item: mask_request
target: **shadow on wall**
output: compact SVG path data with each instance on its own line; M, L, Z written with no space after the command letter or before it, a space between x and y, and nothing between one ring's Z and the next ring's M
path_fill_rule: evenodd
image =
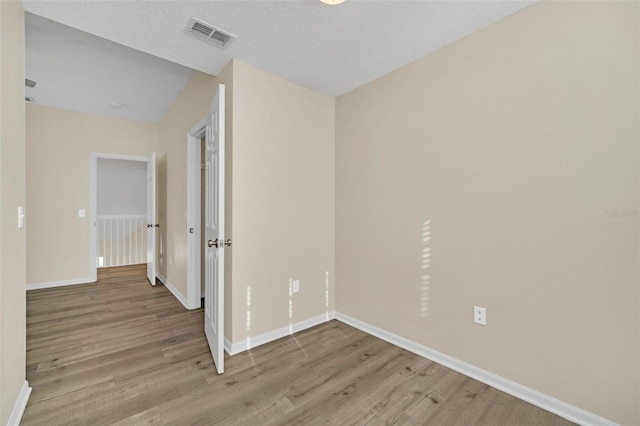
M157 158L156 170L157 180L157 192L156 196L157 204L157 220L160 225L158 237L157 257L158 259L158 271L162 276L167 277L167 269L165 255L165 251L167 234L167 173L168 155L166 154Z

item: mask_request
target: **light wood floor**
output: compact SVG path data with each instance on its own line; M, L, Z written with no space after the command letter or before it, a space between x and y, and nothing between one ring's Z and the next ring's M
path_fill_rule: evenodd
M566 425L571 423L531 405L339 322L333 321L225 359L225 375L216 374L204 335L202 310L188 311L162 286L151 287L144 276L144 270L136 267L102 271L98 284L83 285L32 291L27 294L27 378L33 390L21 423L50 425L157 424L192 425L230 424L259 425L276 424L299 425L404 424L457 425Z

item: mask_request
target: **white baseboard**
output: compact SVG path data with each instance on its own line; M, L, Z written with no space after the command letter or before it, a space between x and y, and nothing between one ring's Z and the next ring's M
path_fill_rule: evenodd
M87 278L83 278L68 280L55 281L39 283L28 283L26 287L27 291L31 290L51 288L58 287L74 285L94 283L97 280L93 280L89 277L85 277Z
M29 386L28 381L25 380L17 400L12 411L8 422L8 426L17 426L19 425L28 401L30 395L32 390Z
M329 321L335 318L335 312L331 311L299 322L257 336L253 336L238 342L232 343L225 338L225 349L229 355L234 355L247 350L276 340L281 338L304 330Z
M189 309L186 299L164 276L158 273L157 272L157 277L163 284L186 309Z
M562 401L479 368L465 362L374 326L341 313L336 313L336 319L397 346L438 363L458 372L502 391L562 417L573 422L583 425L604 426L615 426L615 423Z

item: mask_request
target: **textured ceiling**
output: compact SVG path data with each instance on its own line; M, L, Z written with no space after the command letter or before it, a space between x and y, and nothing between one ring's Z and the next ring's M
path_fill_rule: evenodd
M37 0L23 0L25 10L101 37L216 76L233 57L330 96L338 96L476 31L529 5L534 1L462 1L348 0L339 5L329 6L317 0L242 1L232 0L189 1L185 0L145 1L87 0L83 1ZM190 17L196 17L239 37L225 51L185 35L184 31Z

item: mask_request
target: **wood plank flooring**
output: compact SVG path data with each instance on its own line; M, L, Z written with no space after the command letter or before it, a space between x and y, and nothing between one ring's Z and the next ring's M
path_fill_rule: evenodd
M333 321L225 359L226 374L216 375L204 334L202 310L187 311L163 286L150 287L142 267L101 270L98 283L32 291L27 293L27 378L33 390L23 417L22 425L109 425L163 424L182 425L420 425L570 425L568 421L337 321Z

